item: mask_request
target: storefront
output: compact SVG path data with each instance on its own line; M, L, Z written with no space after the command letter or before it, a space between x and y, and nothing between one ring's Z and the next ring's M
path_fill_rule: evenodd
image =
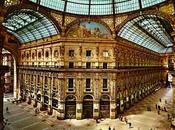
M68 119L72 119L76 118L76 100L75 96L71 95L69 95L66 97L65 104L65 118Z

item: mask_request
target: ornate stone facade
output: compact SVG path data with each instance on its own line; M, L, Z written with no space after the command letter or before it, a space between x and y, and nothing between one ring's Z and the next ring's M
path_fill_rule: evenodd
M21 45L15 44L10 44L8 39L13 37L1 30L1 35L6 36L6 42L4 42L4 47L11 49L15 56L18 66L18 93L30 104L43 110L48 110L48 114L54 114L58 119L73 118L79 119L86 118L96 118L100 117L109 118L115 118L135 103L164 85L166 79L168 62L169 55L159 54L123 39L116 36L116 32L118 32L125 23L141 14L160 15L166 16L170 21L173 28L175 24L173 15L174 7L173 0L169 2L147 8L141 11L136 11L132 14L116 14L116 16L89 17L58 12L50 10L49 13L55 20L61 34L45 38ZM38 10L42 12L42 7L37 7ZM23 6L21 4L21 8L28 7L27 5ZM0 19L4 20L3 19L2 15ZM88 25L93 23L93 26Z
M22 96L27 96L30 100L33 99L33 104L38 107L49 109L49 113L54 113L59 119L70 118L75 118L79 119L86 118L98 118L99 116L107 118L116 118L121 113L136 102L152 92L163 84L163 80L165 79L166 72L163 68L163 63L159 54L139 46L133 44L118 37L116 40L108 40L100 39L102 40L91 39L67 38L43 46L37 46L30 48L21 48L21 58L19 70L19 79ZM88 115L90 111L93 115Z

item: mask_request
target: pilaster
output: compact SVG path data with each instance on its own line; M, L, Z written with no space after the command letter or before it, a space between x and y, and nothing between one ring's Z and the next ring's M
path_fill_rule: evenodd
M111 119L115 119L116 117L116 102L115 101L111 101L110 104L110 117Z
M4 66L0 65L0 130L3 130L4 126L3 117L3 103L4 89L4 74L9 71L7 70L9 69L8 66ZM1 52L0 54L1 56Z
M83 112L82 107L82 102L81 101L77 101L76 104L76 119L78 119L78 120L82 119L82 110Z
M93 118L95 119L99 117L99 101L94 101L93 104Z
M62 100L59 104L58 113L57 118L61 120L63 120L65 117L65 102L62 102Z

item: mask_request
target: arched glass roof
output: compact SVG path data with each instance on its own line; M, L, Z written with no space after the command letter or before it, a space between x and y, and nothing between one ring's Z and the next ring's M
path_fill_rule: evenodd
M106 15L122 13L128 12L132 11L137 10L155 5L163 2L167 0L38 0L28 0L33 2L49 8L69 13L84 15Z
M20 9L22 10L17 10L9 14L6 18L2 24L3 24L3 26L7 28L7 31L13 34L19 39L21 43L24 43L36 40L54 35L58 34L59 32L58 30L51 20L48 19L43 15L38 12L28 9Z
M170 35L171 31L171 25L164 19L155 15L142 15L126 23L118 33L118 36L122 37L137 44L142 46L159 53L170 52L172 51L172 48L173 44L172 39Z

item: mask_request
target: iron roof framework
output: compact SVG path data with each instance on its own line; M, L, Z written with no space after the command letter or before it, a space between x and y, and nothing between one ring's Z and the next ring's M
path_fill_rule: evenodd
M154 15L142 15L126 23L118 33L118 36L123 37L123 38L135 43L149 49L159 53L171 52L172 50L173 43L170 34L171 29L167 28L171 26L168 22L164 19L158 16Z
M30 1L38 4L42 6L46 7L60 11L68 13L84 15L110 15L114 13L116 14L129 12L149 7L166 1L167 0L28 0Z
M7 31L13 34L19 39L21 43L25 43L40 39L58 34L59 32L57 28L54 24L53 22L43 15L38 12L28 9L20 9L22 10L17 10L9 14L6 18L2 24L3 24L3 26L7 28Z

